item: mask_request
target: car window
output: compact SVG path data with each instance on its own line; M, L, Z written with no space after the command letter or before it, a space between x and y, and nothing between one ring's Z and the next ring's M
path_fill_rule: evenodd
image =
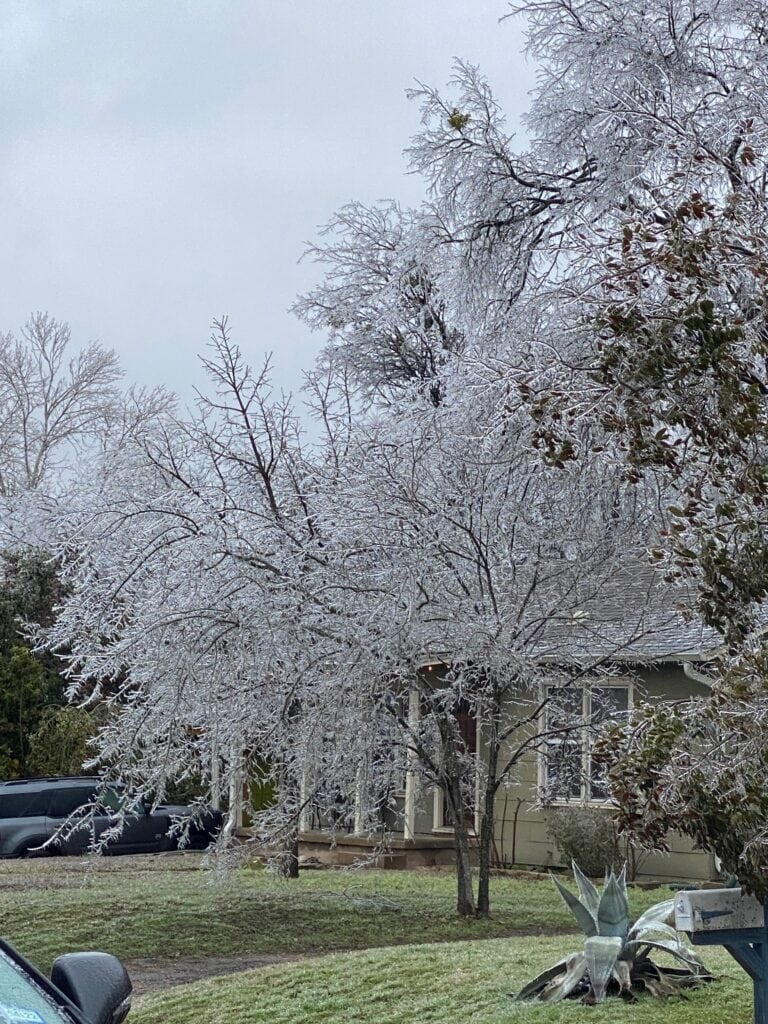
M5 819L26 817L45 816L47 812L48 800L48 793L43 790L19 790L10 792L0 792L0 817Z
M49 815L54 818L66 818L81 807L90 803L94 798L95 792L93 787L66 787L50 791Z
M119 812L126 801L125 794L109 785L99 796L99 807L108 811Z
M0 950L0 1024L72 1024L72 1018L60 1007L23 971L22 967Z

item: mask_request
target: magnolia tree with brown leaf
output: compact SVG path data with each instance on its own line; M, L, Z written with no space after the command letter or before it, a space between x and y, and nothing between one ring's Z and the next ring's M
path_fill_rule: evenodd
M768 851L763 772L768 755L766 667L763 634L768 585L765 506L768 495L768 393L765 289L768 258L765 145L768 134L764 9L754 4L617 4L609 11L589 2L571 10L554 3L534 6L566 47L552 65L564 72L554 98L569 96L584 123L577 135L600 151L599 129L622 156L622 187L605 216L589 217L568 238L569 269L558 284L562 312L584 347L578 363L557 385L543 389L533 403L548 448L579 458L588 454L574 439L572 426L586 417L611 435L631 481L658 475L671 483L673 497L660 509L662 530L650 553L667 580L692 579L699 588L698 611L722 639L713 641L709 696L682 707L668 706L640 713L633 725L613 732L603 746L623 824L649 845L665 847L672 827L692 837L699 847L715 852L746 887L764 897ZM646 40L620 66L609 59L612 50L643 24ZM577 99L576 88L590 82L586 101Z

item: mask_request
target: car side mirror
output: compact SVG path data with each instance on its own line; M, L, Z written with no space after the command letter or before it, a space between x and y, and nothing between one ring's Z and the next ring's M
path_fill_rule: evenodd
M130 1010L132 987L126 968L115 956L101 952L79 952L62 955L55 960L51 973L51 982L79 1008L91 1024L122 1024Z

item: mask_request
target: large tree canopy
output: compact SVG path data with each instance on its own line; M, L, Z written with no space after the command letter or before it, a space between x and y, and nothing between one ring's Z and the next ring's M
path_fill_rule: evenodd
M68 502L46 510L41 525L63 561L71 594L48 642L69 657L74 692L105 695L113 714L100 739L103 764L146 789L193 771L207 775L211 790L257 767L279 798L258 824L295 859L295 836L304 811L343 792L361 798L358 826L371 828L390 780L408 771L441 788L454 813L458 846L470 762L455 725L455 708L469 701L483 722L490 751L481 834L488 840L495 789L514 775L516 739L501 720L512 687L526 695L521 724L539 721L542 659L595 672L632 639L602 626L600 599L623 560L650 551L664 579L690 576L700 587L700 609L723 636L726 663L711 698L691 710L686 733L674 711L662 709L619 737L627 758L613 776L631 823L655 841L689 808L691 836L724 854L747 882L768 858L752 776L714 756L720 748L744 751L750 764L764 763L765 680L760 606L768 590L764 512L766 493L765 209L768 66L764 4L721 0L539 0L521 5L540 76L527 121L529 144L517 148L490 89L476 68L459 62L448 93L421 87L422 125L408 152L412 169L423 177L426 201L415 210L353 204L339 211L311 255L327 270L324 280L297 304L298 313L329 338L308 390L323 427L322 441L308 445L289 403L271 396L268 374L252 372L220 322L206 364L211 387L191 414L171 415L118 435L71 485ZM471 911L474 896L459 863L460 907ZM420 725L401 703L408 689L419 691ZM429 659L441 662L440 685L418 676ZM743 816L729 833L727 809L743 796ZM637 791L628 791L626 769L637 771Z

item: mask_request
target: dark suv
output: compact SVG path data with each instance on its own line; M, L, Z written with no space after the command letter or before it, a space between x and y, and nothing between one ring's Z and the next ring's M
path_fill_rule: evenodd
M119 825L121 811L126 802L126 792L119 784L100 789L100 780L94 777L53 777L49 778L14 780L0 783L0 857L12 857L60 854L81 854L102 841L105 833ZM118 854L167 851L179 847L178 837L169 833L174 820L191 816L191 808L179 805L146 806L123 815L123 828L104 844L104 852ZM208 846L221 826L221 812L207 810L202 820L197 820L190 829L187 848L200 849ZM44 850L39 849L67 822L67 827ZM79 817L82 824L72 830Z

